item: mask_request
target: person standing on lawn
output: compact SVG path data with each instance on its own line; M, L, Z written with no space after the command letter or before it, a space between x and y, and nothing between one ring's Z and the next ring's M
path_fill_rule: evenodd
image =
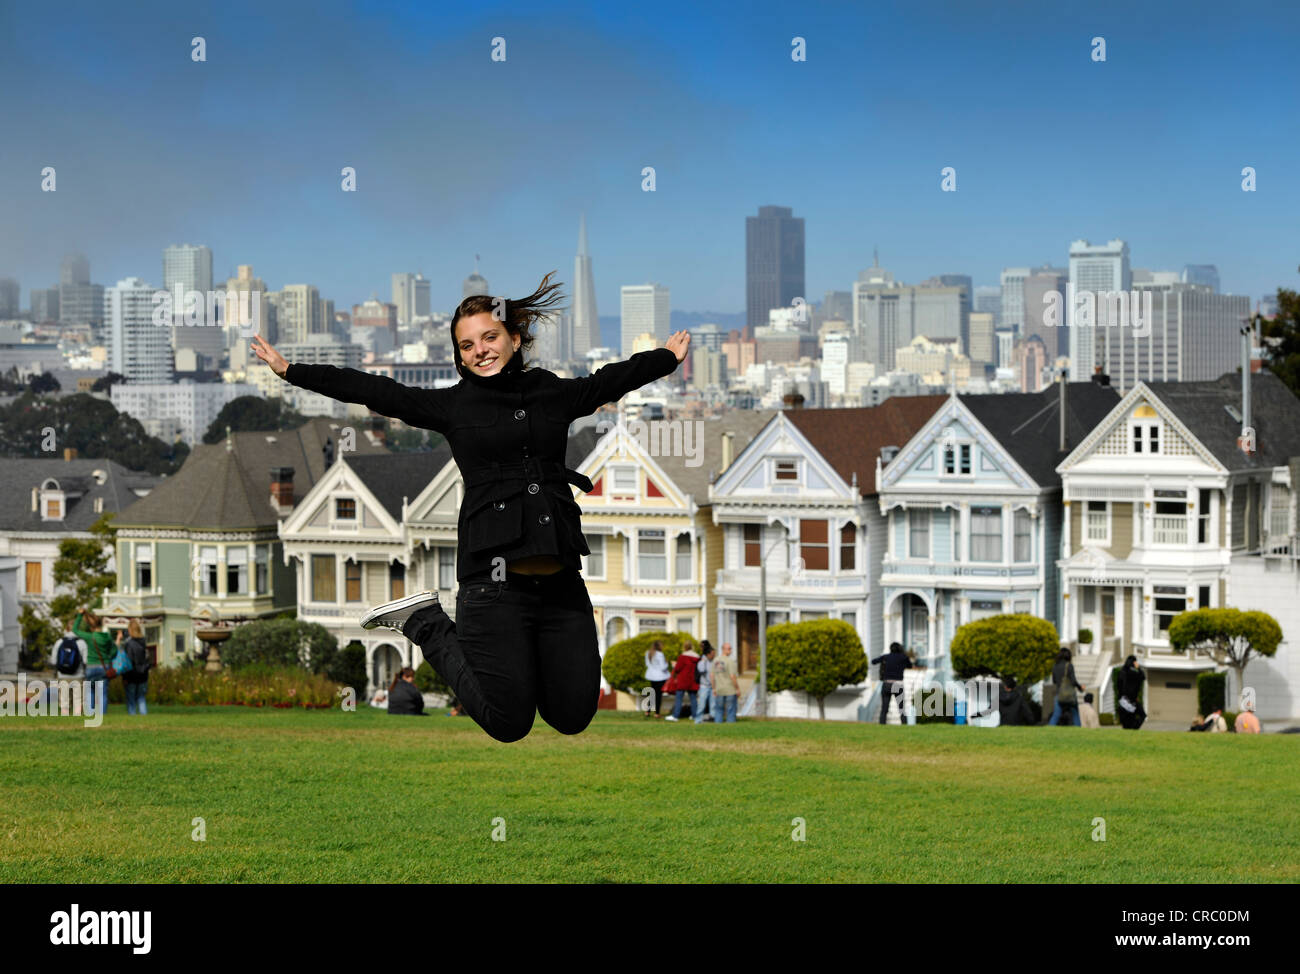
M146 701L148 686L148 678L151 664L141 625L138 619L133 618L128 621L127 636L121 646L131 661L131 669L122 675L128 715L148 715Z
M659 640L655 640L645 655L646 668L645 677L653 691L654 709L645 711L646 717L660 718L661 714L662 697L665 684L669 678L670 672L666 658L662 650L662 644Z
M733 657L731 644L723 642L721 649L721 655L714 660L710 670L713 698L713 715L715 723L736 722L739 687L738 671Z
M91 610L83 608L77 615L72 625L73 633L87 644L85 679L87 700L85 708L91 716L102 715L106 712L108 678L116 653L116 646L113 637L103 630L102 619Z
M1058 726L1064 720L1069 724L1077 727L1081 725L1078 707L1079 696L1085 689L1077 680L1071 661L1071 653L1068 648L1062 647L1053 666L1051 677L1056 689L1056 696L1052 715L1048 722L1050 726Z
M443 611L436 592L425 592L372 608L361 619L362 628L391 628L415 642L470 715L494 740L518 741L530 732L537 713L561 734L580 734L598 709L601 661L594 612L581 572L581 557L590 553L570 485L592 491L590 479L564 466L570 423L648 383L672 374L688 352L690 337L686 331L673 332L662 347L638 353L581 378L562 378L544 369L524 368L524 355L535 340L534 328L552 317L560 286L547 275L535 292L517 301L477 294L462 300L450 322L453 353L461 381L453 387L428 389L405 386L387 377L327 365L291 364L260 336L253 338L253 353L289 383L446 436L466 487L458 521L457 575L459 584L455 622Z
M699 697L699 711L693 713L693 719L695 723L713 720L712 713L712 691L711 670L712 662L716 655L716 650L706 638L700 642L701 652L701 659L697 667L700 688Z
M1128 655L1117 677L1115 691L1119 716L1122 726L1126 729L1139 729L1145 721L1147 715L1140 701L1141 690L1145 677L1135 655Z
M670 682L675 698L672 714L666 720L677 721L681 716L683 697L689 693L691 715L695 716L699 714L697 693L699 688L697 668L701 658L694 650L694 645L689 640L685 642L683 650L676 659Z
M904 651L900 642L891 642L889 653L870 660L873 665L881 664L880 674L882 682L879 723L883 725L887 723L888 710L891 699L896 701L901 722L906 726L907 721L903 706L905 670L914 666L912 660Z

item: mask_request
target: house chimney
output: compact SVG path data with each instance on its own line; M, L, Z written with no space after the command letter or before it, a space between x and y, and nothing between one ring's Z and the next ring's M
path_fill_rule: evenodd
M721 466L718 474L725 472L731 464L733 457L733 446L734 432L727 431L722 434L721 453Z
M65 447L63 451L63 457L65 461L71 461L76 459L78 454L77 448L73 447Z
M783 406L789 409L799 409L805 400L805 398L801 393L797 392L783 394L782 398Z
M387 423L383 416L372 416L369 419L374 440L381 445L386 445L386 441Z
M293 484L294 467L270 467L271 483L271 503L282 513L295 505Z
M1256 440L1253 429L1251 410L1251 361L1253 329L1251 319L1247 319L1241 330L1242 338L1242 405L1241 410L1242 430L1238 440L1239 449L1248 456L1256 452Z
M322 446L324 464L326 468L332 466L335 458L335 450L332 438L327 436Z

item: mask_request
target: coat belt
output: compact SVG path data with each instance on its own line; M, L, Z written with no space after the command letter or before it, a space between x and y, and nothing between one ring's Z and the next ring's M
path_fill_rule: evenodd
M462 471L462 476L466 489L473 489L490 484L513 480L528 482L553 482L568 483L578 487L585 492L590 492L594 486L588 477L557 462L530 459L521 462L507 463L496 462L468 471Z

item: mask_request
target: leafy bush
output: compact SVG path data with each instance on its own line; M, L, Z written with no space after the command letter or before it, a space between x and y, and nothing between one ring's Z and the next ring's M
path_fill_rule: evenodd
M240 670L211 672L195 667L156 667L149 672L147 703L155 704L331 707L340 704L339 685L321 675L308 673L299 667L278 667L256 664ZM124 703L124 688L121 679L109 680L109 701Z
M1222 714L1227 726L1229 732L1235 732L1235 722L1239 712L1228 711L1224 710Z
M1078 642L1081 644L1091 644L1094 638L1092 630L1085 628L1079 630L1078 637Z
M326 671L325 675L331 680L343 686L352 688L358 697L365 696L368 682L366 666L366 653L363 645L354 641L335 654Z
M1099 713L1099 724L1102 726L1113 726L1118 722L1115 714L1108 712Z
M449 698L454 696L453 691L440 675L428 662L424 660L415 670L414 681L418 690L422 693L438 694Z
M767 688L770 693L791 690L803 692L817 699L820 719L825 719L824 698L841 686L861 683L867 676L869 662L855 627L840 619L818 619L800 622L784 623L769 627L767 634Z
M1222 709L1226 706L1226 672L1201 672L1197 676L1198 713L1207 714Z
M962 679L985 675L1014 677L1018 685L1026 686L1036 683L1049 675L1059 648L1059 638L1054 625L1048 621L1029 614L1021 613L992 616L964 624L955 632L950 648L950 659L955 676Z
M662 633L648 632L619 641L606 650L601 669L605 680L613 687L635 695L650 684L645 678L646 667L645 655L655 641L659 641L670 670L686 644L697 645L693 637L683 633Z
M236 627L229 639L218 646L223 666L236 671L252 664L264 664L281 667L300 666L316 673L326 673L333 669L338 652L337 639L325 627L317 623L303 622L293 618L278 617L256 620ZM364 675L364 649L362 671Z

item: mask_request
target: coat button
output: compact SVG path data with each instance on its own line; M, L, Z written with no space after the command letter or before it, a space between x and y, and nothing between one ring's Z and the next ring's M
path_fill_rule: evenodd
M539 485L536 483L529 484L527 489L530 494L537 494L539 490Z
M505 506L505 502L499 500L494 505L496 510L504 510Z
M539 523L543 525L549 524L551 520L551 516L548 514L543 514L539 516Z
M515 411L514 415L517 420L521 420L526 416L525 410L521 408Z

